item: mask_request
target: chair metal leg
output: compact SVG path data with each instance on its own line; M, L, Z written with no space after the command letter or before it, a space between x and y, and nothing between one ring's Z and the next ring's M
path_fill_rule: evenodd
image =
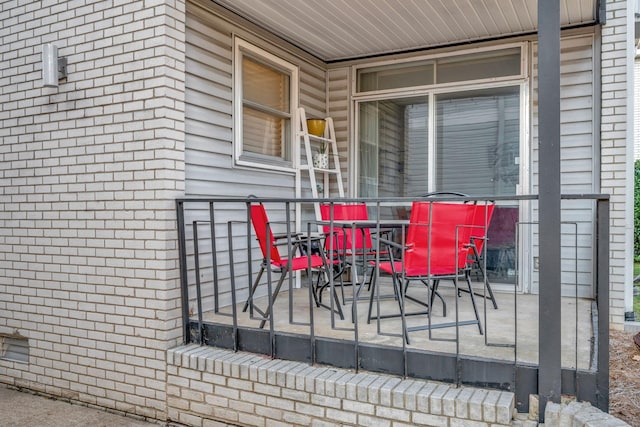
M253 304L253 297L262 275L264 273L265 269L265 268L264 264L263 264L252 286L250 290L249 295L242 310L245 313L250 304L254 305Z
M277 284L275 290L274 288L273 296L270 296L269 301L269 305L264 313L263 318L261 322L259 328L263 328L270 315L271 315L272 309L281 287L289 273L289 270L285 270L282 274Z
M319 275L318 281L316 287L316 292L314 292L314 299L316 303L317 307L321 307L331 309L329 305L322 303L322 293L325 289L330 287L330 282L328 281L321 286L319 284L320 278L323 275ZM345 317L341 308L341 304L336 291L334 283L334 288L332 294L337 308L334 310L339 316L342 321ZM341 289L342 287L342 281L341 277L342 273L342 267L340 267L339 272L334 275L333 276L335 284L335 278L339 278ZM329 274L333 274L332 270L333 266L326 268L326 276L329 277Z
M330 281L333 277L334 283L332 295L336 307L333 311L338 314L341 320L345 318L342 310L340 301L335 288L335 282L338 278L342 289L342 279L343 267L338 264L329 264L325 261L323 267L324 271L324 275L327 279L326 282L320 285L320 280L323 275L322 273L319 274L317 283L316 284L316 288L314 293L314 297L317 307L322 307L331 310L331 306L322 302L322 292L327 288L331 288ZM334 274L334 270L337 265L338 271Z
M394 292L396 293L401 316L402 324L403 337L407 345L411 344L410 343L406 321L406 313L404 310L405 295L403 292L402 285L399 278L394 276ZM408 286L408 280L405 286L405 291Z
M336 308L333 311L338 314L341 320L344 320L344 315L341 306L342 305L339 298L334 285L334 288L332 294ZM321 298L319 295L318 307L322 307L331 310L331 306L321 302ZM326 288L330 288L330 284L326 284L321 287L321 290L323 290Z
M335 291L335 285L333 294L335 306L337 307L337 310L336 310L341 320L344 320L344 315L341 307L341 303L337 294ZM341 287L342 289L342 284Z
M346 304L346 302L344 288L343 276L347 270L345 267L346 264L343 262L338 269L340 271L335 275L334 276L334 281L335 283L336 278L339 278L340 284L340 288L342 300L342 304Z
M370 296L369 303L367 320L367 324L370 324L371 318L374 295L376 287L376 278L377 277L373 276L370 285Z
M469 270L464 273L470 295L475 316L475 320L466 320L442 323L438 324L420 325L406 328L408 332L423 330L429 330L450 327L477 324L481 335L483 335L483 330L474 295L472 288ZM439 280L434 281L433 293L436 293L438 288ZM434 295L432 293L431 298L432 304L434 299Z
M446 303L444 299L437 289L439 284L439 279L435 279L433 283L433 287L431 292L430 303L433 308L434 301L436 296L441 300L443 307L443 317L447 317L447 310Z
M322 288L320 284L321 279L325 273L321 271L319 271L317 277L318 275L315 285L313 285L312 293L314 301L316 305L316 307L320 307L321 305L321 295L318 295L322 292Z
M481 273L483 278L486 285L486 289L488 293L488 296L477 292L475 292L475 295L485 298L490 299L494 308L494 309L498 309L498 305L493 292L484 268L481 263L480 258L475 246L472 246L473 254L473 261L478 267ZM467 290L461 289L460 292L467 292Z
M486 284L486 289L489 295L489 298L492 302L494 309L498 309L498 306L486 273L479 259L476 259L476 262L481 272L484 279L484 283ZM486 295L482 295L482 296L486 298Z
M355 299L359 301L366 301L366 297L361 297L362 290L366 287L366 291L371 292L372 288L372 284L376 271L376 267L372 265L368 265L365 259L362 265L348 265L348 269L355 268L362 268L362 279L363 280L351 285L355 287L353 293ZM349 302L351 302L351 298L345 298L344 288L342 291L342 302L344 306ZM341 278L341 282L340 286L343 288L344 284ZM371 272L367 274L368 270Z
M407 294L408 287L411 280L406 280L406 282L403 293L404 298L407 299L427 308L427 311L420 312L407 314L408 315L418 315L427 314L431 310L432 304L431 298L429 295L430 291L428 283L423 280L419 281L424 284L428 289L427 294L427 303L421 300L411 296Z
M404 304L404 297L407 295L403 295L403 287L398 278L397 274L392 275L393 287L393 296L396 301L398 301L400 312L396 314L392 314L382 315L378 312L377 317L379 319L396 318L401 316ZM368 323L370 323L371 317L372 307L376 288L377 284L373 281L370 294L369 301L369 308ZM425 314L428 312L421 312L417 313L410 313L405 315L418 315ZM384 297L387 298L392 295L388 295ZM414 301L416 300L413 298L408 298ZM426 304L420 303L424 305Z
M475 299L475 293L473 292L470 275L469 271L465 272L465 277L468 287L471 300L478 326L480 335L483 335L483 331L481 323L480 318Z
M337 279L339 283L342 300L341 304L344 305L346 304L345 300L344 285L343 275L345 274L346 270L344 261L337 265L337 272L333 275L334 285L334 289L336 280Z

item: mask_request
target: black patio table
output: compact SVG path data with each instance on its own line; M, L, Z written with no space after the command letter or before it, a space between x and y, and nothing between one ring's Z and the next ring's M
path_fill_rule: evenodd
M356 243L357 239L351 238L351 247L349 253L345 243L343 247L345 259L351 257L351 285L357 288L352 299L352 319L356 319L355 306L355 302L361 299L359 297L363 286L367 283L367 270L366 265L367 261L371 261L378 256L380 244L379 243L372 248L357 248ZM406 219L384 219L380 220L372 219L367 220L340 220L326 221L328 220L315 221L314 223L321 226L328 226L330 231L334 228L340 228L344 230L350 230L353 237L357 232L362 233L364 242L365 230L371 230L375 229L379 234L394 229L402 229L404 233L410 221ZM334 279L344 271L344 264L337 275L336 273L324 284L316 290L316 297L319 302L321 294L327 287L332 286ZM357 268L358 257L361 257L362 273L362 279L359 278ZM327 247L324 249L334 253L339 249L337 248ZM395 295L384 295L379 298L395 298ZM346 243L346 234L343 232L343 238ZM329 266L331 261L327 260ZM345 301L343 293L343 302Z

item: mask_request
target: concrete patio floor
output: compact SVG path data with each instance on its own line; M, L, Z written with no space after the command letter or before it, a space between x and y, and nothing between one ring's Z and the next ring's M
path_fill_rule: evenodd
M476 297L484 334L480 334L477 325L433 329L431 339L428 330L409 332L410 348L456 354L456 330L458 330L459 354L525 363L537 364L539 351L538 338L538 296L508 292L495 292L499 309L494 309L489 300ZM355 304L349 302L341 307L345 316L343 320L326 308L313 306L313 331L315 336L354 341L356 326L360 343L402 347L401 318L366 321L369 304L369 292L363 289L361 299ZM589 370L592 362L593 342L592 300L570 297L564 297L562 303L562 321L558 326L562 333L562 367ZM308 288L304 287L288 292L285 284L274 305L274 327L276 331L310 335L310 295ZM455 322L456 314L454 291L452 283L443 282L439 290L447 303L447 316L443 317L442 303L436 298L431 323ZM469 294L464 293L457 299L460 321L474 319ZM238 327L259 328L260 320L251 318L249 312L242 312L243 301L237 305ZM227 315L204 312L203 321L232 325L232 318ZM397 300L380 298L380 313L399 313ZM428 315L406 317L407 326L428 325ZM421 298L426 298L425 287L414 285L409 293ZM383 281L380 290L380 295L391 294L390 282ZM255 298L255 304L264 310L268 303L266 297ZM422 308L408 301L406 307L407 312ZM352 297L353 287L344 287L347 298ZM329 292L324 292L322 302L329 303ZM223 307L221 313L232 313L231 307ZM352 309L356 316L356 322L351 321ZM289 317L290 303L292 308L292 323ZM377 304L375 300L373 311L375 316ZM197 313L190 317L196 321ZM267 321L265 329L270 328ZM455 340L449 342L440 339Z

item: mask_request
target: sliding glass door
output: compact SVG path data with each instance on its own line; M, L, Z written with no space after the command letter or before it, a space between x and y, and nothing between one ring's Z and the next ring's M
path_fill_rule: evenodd
M354 161L355 192L362 197L415 197L436 191L462 193L472 196L508 196L520 194L528 182L526 161L521 161L526 138L527 112L522 110L528 88L527 55L525 42L506 45L431 54L420 57L401 58L356 66L353 98L356 116L356 143ZM490 280L500 283L516 283L516 223L527 219L517 203L499 202L488 230L487 258ZM407 207L393 207L386 214L407 217Z
M438 191L451 191L474 195L515 195L519 181L519 163L520 115L519 86L440 94L435 96L436 114L436 136L435 140L436 154L434 161L435 173L434 189Z
M361 197L418 196L428 191L428 129L429 107L428 96L411 98L378 100L359 103L359 155L357 156L359 164L359 193Z
M358 151L358 183L359 195L363 197L418 196L433 191L451 191L474 195L516 195L520 174L520 87L507 87L501 88L440 94L427 96L365 101L358 103L359 144ZM435 105L435 123L431 125L429 113L430 97ZM430 139L431 127L435 127L435 134Z
M471 196L516 195L520 181L520 106L521 86L504 87L452 92L430 93L419 96L380 99L357 102L358 126L357 184L359 197L416 197L435 191L464 193ZM515 283L515 229L519 216L519 206L502 204L496 208L494 220L490 227L487 248L487 266L492 280L504 283Z

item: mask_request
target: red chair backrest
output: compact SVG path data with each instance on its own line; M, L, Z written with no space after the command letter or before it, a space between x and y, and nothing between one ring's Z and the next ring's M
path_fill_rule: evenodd
M342 228L338 227L334 227L332 233L330 234L330 225L323 225L323 232L325 235L333 237L333 242L332 244L328 238L325 243L325 247L327 250L342 251L345 245L344 233ZM340 210L341 205L337 204L321 204L320 209L321 219L324 221L337 220L339 219L341 208ZM332 210L333 212L333 218L332 215Z
M428 257L428 251L429 225L431 221L431 202L413 202L410 215L410 223L408 227L406 239L406 244L409 248L405 253L405 264L407 267L416 267L424 265Z
M413 202L409 228L406 243L411 246L405 253L405 269L410 270L415 268L430 270L436 274L453 274L459 269L465 267L467 262L468 245L470 241L475 210L475 205L459 203L423 202Z
M490 239L488 242L488 247L493 248L498 248L513 247L515 242L516 226L519 215L519 208L511 206L497 206L493 214L492 221L487 232Z
M366 204L360 203L358 204L334 204L330 205L326 204L320 206L321 217L323 221L330 221L331 217L331 211L333 208L333 220L339 221L358 220L368 220L368 213ZM352 230L348 228L334 227L333 234L335 237L333 249L339 250L356 248L356 250L363 249L369 249L373 247L370 230L366 229L356 231L354 242ZM323 226L323 231L329 234L329 226Z
M262 204L252 204L250 208L251 221L263 255L264 259L267 259L267 228L269 227L269 223L265 208ZM275 240L273 236L273 230L270 229L269 241L270 261L274 263L279 263L281 260L279 252L275 244Z
M487 231L495 208L495 204L491 203L479 204L474 205L475 209L472 224L474 227L471 232L471 237L476 238L473 241L476 247L477 252L481 254L487 233Z

